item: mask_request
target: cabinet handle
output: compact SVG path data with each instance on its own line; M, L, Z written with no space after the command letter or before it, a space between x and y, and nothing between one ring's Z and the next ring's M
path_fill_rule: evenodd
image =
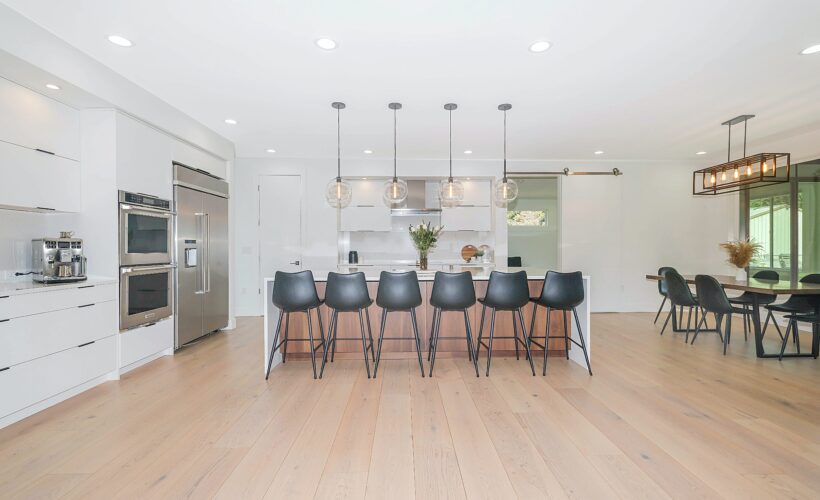
M0 368L0 372L5 371L10 369L10 367L3 367L5 368Z
M39 148L35 148L35 151L51 155L55 155L55 153L50 151Z
M83 308L90 307L95 305L95 303L90 303L92 304L87 304L78 306L78 308Z
M89 341L91 342L84 343L77 346L79 348L87 346L91 344L95 343L95 341Z
M0 323L7 322L11 321L9 320L11 319L2 319L1 321L0 319Z
M7 295L5 296L0 296L0 299L8 298L11 297Z
M48 211L56 211L56 209L48 207L43 207L37 206L39 207L35 207L36 209Z
M95 286L96 285L86 285L84 286L80 286L76 288L81 289L91 288Z

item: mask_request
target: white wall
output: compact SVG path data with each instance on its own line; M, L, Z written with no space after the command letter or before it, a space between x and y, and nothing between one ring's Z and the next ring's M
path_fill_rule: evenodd
M610 170L615 166L623 172L623 177L593 176L561 177L561 270L580 270L592 277L592 306L594 311L653 311L659 303L655 285L643 277L663 265L671 265L683 273L701 272L723 274L731 272L717 244L737 235L738 200L736 195L724 195L713 199L692 197L691 192L691 173L696 167L692 165L646 162L509 161L510 171L561 171L565 166L575 170ZM236 315L261 315L259 263L257 232L258 205L257 188L259 175L298 174L303 175L304 235L304 269L335 267L337 246L335 211L324 203L325 184L335 176L335 160L279 159L237 159L234 172L236 248ZM439 176L446 172L446 160L407 160L400 162L400 173L409 176ZM382 176L390 170L391 162L382 160L358 160L342 163L345 176ZM499 175L499 161L461 160L454 167L457 175ZM496 210L497 227L504 228L504 234L498 233L497 261L506 257L504 211Z

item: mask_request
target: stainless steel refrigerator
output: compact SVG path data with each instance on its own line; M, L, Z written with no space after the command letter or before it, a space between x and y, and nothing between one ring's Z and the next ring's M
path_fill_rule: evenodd
M176 253L175 348L179 348L209 333L226 327L228 323L229 293L228 184L224 181L208 174L179 164L174 164L174 188Z

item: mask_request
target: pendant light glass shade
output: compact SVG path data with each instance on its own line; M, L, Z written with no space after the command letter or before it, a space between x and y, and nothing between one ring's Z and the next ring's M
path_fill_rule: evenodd
M388 207L392 206L401 205L406 200L408 192L408 187L406 181L397 177L397 110L402 109L402 104L393 102L388 105L389 109L393 110L394 118L394 173L393 178L389 180L384 184L383 191L383 201Z
M337 174L336 178L330 181L326 188L326 201L330 207L339 209L347 207L350 203L352 198L352 188L350 184L341 178L340 169L341 162L340 147L340 110L346 107L344 103L340 102L333 102L332 107L337 110Z
M444 105L444 109L449 112L449 174L448 178L440 183L439 193L440 201L442 207L452 208L457 206L463 201L464 195L464 187L461 181L453 178L452 173L452 111L458 108L455 103L449 103Z
M511 104L502 104L497 107L504 113L503 160L503 177L495 182L493 195L495 205L500 208L505 208L518 197L518 187L516 182L507 178L506 151L506 133L507 125L506 112L511 108Z

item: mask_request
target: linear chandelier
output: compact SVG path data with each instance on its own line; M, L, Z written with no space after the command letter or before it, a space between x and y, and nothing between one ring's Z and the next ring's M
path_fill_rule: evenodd
M746 142L747 122L756 115L740 115L721 124L728 125L728 137L727 162L693 172L693 195L715 195L736 192L764 186L788 182L790 175L790 153L762 153L746 156ZM743 158L731 160L731 126L740 123L744 123Z

